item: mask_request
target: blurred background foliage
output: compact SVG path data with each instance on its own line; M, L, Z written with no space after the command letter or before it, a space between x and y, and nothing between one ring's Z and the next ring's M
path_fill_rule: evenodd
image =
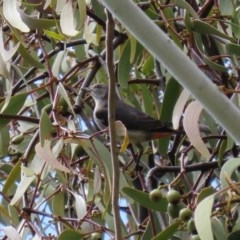
M114 235L113 218L111 206L112 172L111 157L106 138L100 134L95 134L97 130L92 119L93 100L81 92L80 88L98 82L108 82L106 62L106 17L104 8L99 0L21 0L5 0L0 3L1 26L0 31L0 203L0 234L2 239L112 239ZM173 239L231 240L239 239L240 229L239 150L239 146L219 127L217 119L212 119L189 93L180 86L161 63L157 62L120 23L116 21L113 41L114 49L114 69L119 86L119 90L124 101L161 120L172 122L175 129L184 130L185 134L179 134L173 138L160 140L153 143L145 143L140 170L135 170L135 165L130 163L133 156L129 150L119 153L120 169L120 187L119 202L122 221L121 227L124 239ZM236 0L162 0L140 1L134 1L159 28L163 29L191 60L218 86L219 90L239 106L239 73L240 2Z

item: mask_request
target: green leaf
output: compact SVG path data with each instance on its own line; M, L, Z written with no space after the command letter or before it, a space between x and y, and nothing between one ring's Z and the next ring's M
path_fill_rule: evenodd
M240 230L236 230L238 231L235 231L229 234L227 238L227 240L239 240L240 232ZM222 238L220 239L222 240Z
M167 206L168 202L167 202L166 198L163 198L158 201L153 201L149 198L149 194L135 189L130 187L124 187L122 190L127 196L131 198L136 202L145 207L152 210L163 212L167 211Z
M240 46L237 44L231 43L227 43L226 46L226 50L227 54L235 56L240 56Z
M41 114L39 127L40 133L40 141L42 148L44 145L44 141L48 139L50 139L52 130L52 123L47 113L45 112L47 111L42 111Z
M181 91L181 87L177 81L173 78L170 78L167 84L165 92L161 110L160 115L160 120L164 122L171 122L174 108L177 101L180 95ZM169 138L164 138L159 140L159 150L161 154L165 154L168 150L169 144Z
M154 240L168 240L172 237L174 233L178 231L179 225L180 227L181 221L179 220L169 225L168 226L168 227L151 239Z
M79 13L80 16L80 20L78 28L79 32L80 30L81 32L84 27L84 25L86 17L86 1L84 0L77 0Z
M0 158L7 155L8 153L8 149L10 138L9 134L8 127L4 126L6 127L4 127L1 129L0 130Z
M194 217L197 230L201 240L214 240L213 235L211 224L211 216L214 199L215 194L213 194L201 201L198 205L195 211Z
M13 168L7 178L2 190L3 194L8 195L8 192L13 185L15 185L15 183L19 181L20 177L21 169L21 161L18 161Z
M227 181L226 180L226 176L229 177L231 177L234 171L238 169L240 166L240 158L231 158L233 159L228 159L228 161L223 165L221 169L220 176L221 185L222 189L227 188L225 187L229 187L229 185Z
M52 205L53 214L56 216L61 216L63 217L65 213L65 209L64 200L65 195L64 192L59 192L59 193L53 196L53 200L51 205Z
M61 233L57 239L58 240L64 240L69 239L74 240L78 240L82 239L82 237L83 235L77 231L71 229L67 229L65 230Z
M142 70L145 75L148 76L152 74L153 74L154 68L154 60L153 56L149 55L147 59L145 61L142 66Z
M64 36L64 35L51 31L47 30L44 30L44 34L48 35L47 36L56 40L63 41L67 40L66 39Z
M215 189L214 191L213 187L209 186L211 187L207 187L201 190L199 194L197 199L197 203L199 203L207 197L215 193Z
M22 44L20 44L19 48L19 52L24 60L30 64L30 66L32 66L38 68L44 68L44 66L39 60L37 56L34 51L30 52L28 51L26 46L25 46Z
M17 201L21 199L26 191L30 185L34 180L37 177L34 175L29 177L25 175L21 178L21 181L18 186L15 194L10 203L10 205L14 205L18 202Z
M174 0L173 3L174 4L175 4L181 8L187 9L186 10L187 12L191 14L194 18L198 19L199 17L198 15L192 7L192 6L185 1L183 0Z
M235 42L235 40L234 38L219 31L219 30L207 23L197 19L196 19L192 21L192 30L199 33L204 34L210 34L215 35L222 38L229 40L232 42Z
M21 10L19 10L20 15L22 19L28 26L31 30L35 30L38 29L40 30L45 29L49 29L56 26L58 22L57 20L53 19L40 19L32 17L26 14Z
M222 15L229 15L231 16L233 12L233 1L219 0L219 9Z
M211 219L212 227L213 232L215 239L227 240L228 238L227 239L227 234L224 224L216 217L215 217Z
M5 101L0 104L0 106L1 114L8 115L15 115L20 111L24 104L27 96L28 96L28 93L25 92L11 97L8 102ZM10 122L10 119L4 119L2 118L0 122L0 129L1 129L5 126Z
M5 206L1 205L0 206L0 213L1 217L7 217L8 219L12 219L11 218Z
M129 74L132 67L132 63L130 63L131 49L131 43L129 39L125 44L119 60L118 71L118 76L119 82L121 86L121 88L126 89L128 85Z
M61 83L58 84L57 93L64 98L67 103L67 104L71 111L74 116L75 114L75 113L73 109L73 107L70 100L68 95L64 87Z

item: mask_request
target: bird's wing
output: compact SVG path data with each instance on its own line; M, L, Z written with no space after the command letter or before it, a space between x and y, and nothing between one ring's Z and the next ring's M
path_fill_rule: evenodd
M171 124L169 123L165 123L155 119L139 110L121 101L118 101L116 109L116 120L120 120L125 125L127 129L132 130L138 130L157 131L173 131L171 128Z
M102 105L101 107L97 108L97 110L94 110L93 116L94 118L94 120L97 125L101 130L107 127L108 125L108 109L106 105Z

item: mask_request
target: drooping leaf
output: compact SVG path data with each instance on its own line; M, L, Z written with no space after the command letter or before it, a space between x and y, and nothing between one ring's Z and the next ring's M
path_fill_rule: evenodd
M34 175L29 177L25 175L23 175L20 182L18 186L15 194L10 203L10 205L15 205L23 196L26 191L30 185L34 180L37 177Z
M87 207L86 202L82 196L73 192L69 190L74 197L75 198L75 202L76 212L78 219L82 219L86 216L87 212Z
M4 185L2 191L5 195L8 195L8 192L11 187L20 179L21 167L21 161L18 161L15 165L12 170L8 176Z
M84 26L86 15L86 1L84 0L77 0L79 13L80 17L79 25L78 27L78 31L83 31L81 30L85 27Z
M65 206L64 201L64 196L65 196L64 192L61 192L53 196L52 204L53 214L57 216L61 216L63 217L65 212L64 210Z
M6 126L1 129L0 130L0 158L6 156L8 153L8 149L10 138L8 129Z
M181 223L181 221L179 220L169 225L168 226L168 227L151 239L154 240L169 240L177 231Z
M190 94L185 88L181 93L174 107L172 119L173 127L174 129L178 129L180 123L180 119L182 118L185 106L189 98Z
M152 210L164 212L167 210L167 203L168 205L166 198L163 198L158 201L154 201L149 198L149 194L138 190L130 187L124 187L122 190L124 194L125 194L136 202L145 207Z
M227 240L228 240L227 236L227 232L224 225L217 217L213 217L211 220L212 228L214 236L216 239Z
M14 27L18 29L23 32L29 32L30 30L28 26L22 21L20 14L18 10L18 5L17 7L18 1L16 0L4 0L3 3L3 12L4 16L9 23Z
M15 228L12 226L5 226L1 227L1 230L5 233L9 240L20 240L22 239L20 235L16 229L17 228Z
M131 48L131 43L129 39L125 44L120 57L118 69L118 76L119 82L121 86L121 88L126 89L128 85L128 82L130 70L132 66L132 63L130 62Z
M9 100L9 101L2 102L0 105L0 108L1 114L8 115L16 115L20 110L23 106L26 99L28 95L28 93L25 93L27 92L12 96ZM0 129L7 125L10 121L10 119L4 119L2 118L0 122Z
M200 135L199 125L198 124L200 115L203 109L203 108L199 102L195 101L189 104L186 110L184 115L183 122L184 129L191 143L202 155L206 160L210 159L211 155L207 147L204 143Z
M94 172L94 185L93 183L94 190L94 194L98 194L100 192L101 188L101 174L99 170L99 168L100 167L96 166Z
M214 199L215 194L213 194L203 200L198 204L194 214L195 224L199 235L201 240L214 240L213 235L211 223L211 216Z
M179 83L173 78L170 78L167 84L165 92L161 110L160 115L160 120L164 122L171 122L174 107L179 96L181 91L181 87ZM169 138L164 138L159 140L159 149L160 153L164 154L168 151L169 143Z
M1 28L0 31L0 52L4 62L6 62L12 58L18 49L20 44L21 43L18 43L14 46L8 50L6 50L4 46L3 35Z
M50 148L50 142L45 140L45 142L43 148L40 143L37 144L35 148L35 150L38 156L47 163L53 168L64 172L69 173L70 171L67 167L61 164L55 157L53 153Z
M39 127L40 133L39 131L40 135L40 141L42 148L44 145L44 141L48 139L50 139L52 130L52 123L48 115L45 111L42 111L41 114Z
M60 23L61 29L63 33L64 34L68 36L75 36L78 32L75 27L74 14L74 12L72 4L72 0L70 0L66 2L62 10L60 17Z

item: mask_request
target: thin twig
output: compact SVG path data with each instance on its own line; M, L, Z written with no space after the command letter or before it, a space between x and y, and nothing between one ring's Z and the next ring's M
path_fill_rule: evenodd
M115 124L115 83L116 83L114 71L113 54L113 49L114 27L114 21L111 14L107 11L107 20L106 43L106 59L108 71L109 81L108 109L108 120L109 124L110 142L111 156L113 173L112 180L112 204L114 220L115 234L115 239L122 239L121 228L121 224L119 208L118 202L119 198L119 164L117 154Z

